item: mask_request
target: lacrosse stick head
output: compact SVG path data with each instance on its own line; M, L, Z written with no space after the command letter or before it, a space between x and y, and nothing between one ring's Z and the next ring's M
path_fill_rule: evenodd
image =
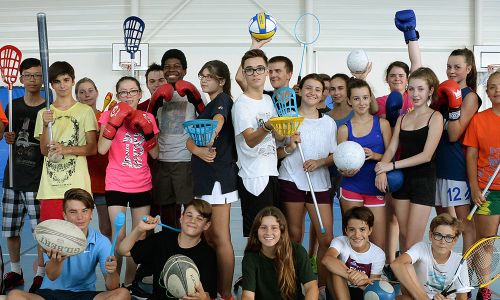
M139 48L143 33L144 32L145 24L141 18L134 16L130 16L123 22L125 50L130 54L132 59L134 58L135 52L137 52Z
M294 117L298 116L298 108L297 103L296 94L294 90L288 87L282 87L274 91L272 99L278 115L279 117L283 117L287 116L290 117Z
M209 119L197 119L193 120L187 121L183 123L183 127L190 136L194 143L198 146L203 147L208 145L211 141L216 128L218 123L217 121Z
M22 55L20 50L14 46L11 45L7 45L0 48L0 70L2 79L8 86L9 90L11 90L13 85L16 81L18 76Z
M304 118L303 116L296 116L290 117L287 116L283 117L276 117L269 119L270 122L274 129L279 135L288 137L292 135L296 132L297 132Z

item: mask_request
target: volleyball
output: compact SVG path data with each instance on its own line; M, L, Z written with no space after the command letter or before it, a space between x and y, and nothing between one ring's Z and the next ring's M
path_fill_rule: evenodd
M364 300L392 300L396 298L395 290L391 284L385 281L381 280L377 280L370 284L365 288L364 295Z
M348 54L347 61L347 65L350 71L354 73L361 72L365 71L368 65L369 61L368 57L366 53L363 49L356 49L352 51Z
M334 153L334 162L339 170L356 170L360 169L363 165L365 160L365 154L364 150L361 145L353 141L345 141L338 145Z
M249 32L252 37L258 40L264 40L273 37L276 32L277 28L277 24L275 19L270 15L266 13L262 12L252 17L249 22Z

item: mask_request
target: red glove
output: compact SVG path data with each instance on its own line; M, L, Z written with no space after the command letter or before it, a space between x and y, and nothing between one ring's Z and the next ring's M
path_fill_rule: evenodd
M130 121L132 126L137 130L143 133L145 138L144 149L147 152L151 150L156 144L156 139L153 130L153 123L146 113L140 110L136 110L132 115Z
M174 90L171 84L167 83L165 83L157 88L153 94L149 103L147 111L148 112L152 114L156 117L157 115L158 110L163 106L163 101L164 101L168 102L172 100Z
M205 108L205 106L198 90L192 83L182 80L178 80L175 84L175 88L179 95L183 97L187 96L189 102L193 104L194 105L197 112L199 115Z
M114 137L118 128L121 127L125 119L129 117L133 113L134 109L124 102L120 102L114 106L109 115L108 121L106 125L103 130L103 137L107 139L112 140Z
M448 104L448 119L451 121L458 120L460 117L460 110L462 102L462 98L461 91L459 84L455 81L451 80L446 80L440 84L437 90L437 94L439 99L443 99L442 102Z

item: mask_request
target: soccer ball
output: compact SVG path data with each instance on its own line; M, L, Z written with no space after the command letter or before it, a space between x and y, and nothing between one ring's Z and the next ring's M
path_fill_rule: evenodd
M262 12L252 17L249 22L249 32L251 36L258 40L264 40L273 37L276 32L277 28L277 23L275 19L270 15L266 13Z

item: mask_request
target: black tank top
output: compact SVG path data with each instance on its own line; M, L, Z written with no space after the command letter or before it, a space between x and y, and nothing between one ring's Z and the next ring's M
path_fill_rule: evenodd
M399 144L400 152L400 160L408 158L423 152L427 138L429 129L429 124L431 119L434 111L429 118L426 126L422 128L408 131L402 129L403 115L400 125ZM434 153L431 161L426 163L411 167L402 169L406 177L407 176L435 176Z

